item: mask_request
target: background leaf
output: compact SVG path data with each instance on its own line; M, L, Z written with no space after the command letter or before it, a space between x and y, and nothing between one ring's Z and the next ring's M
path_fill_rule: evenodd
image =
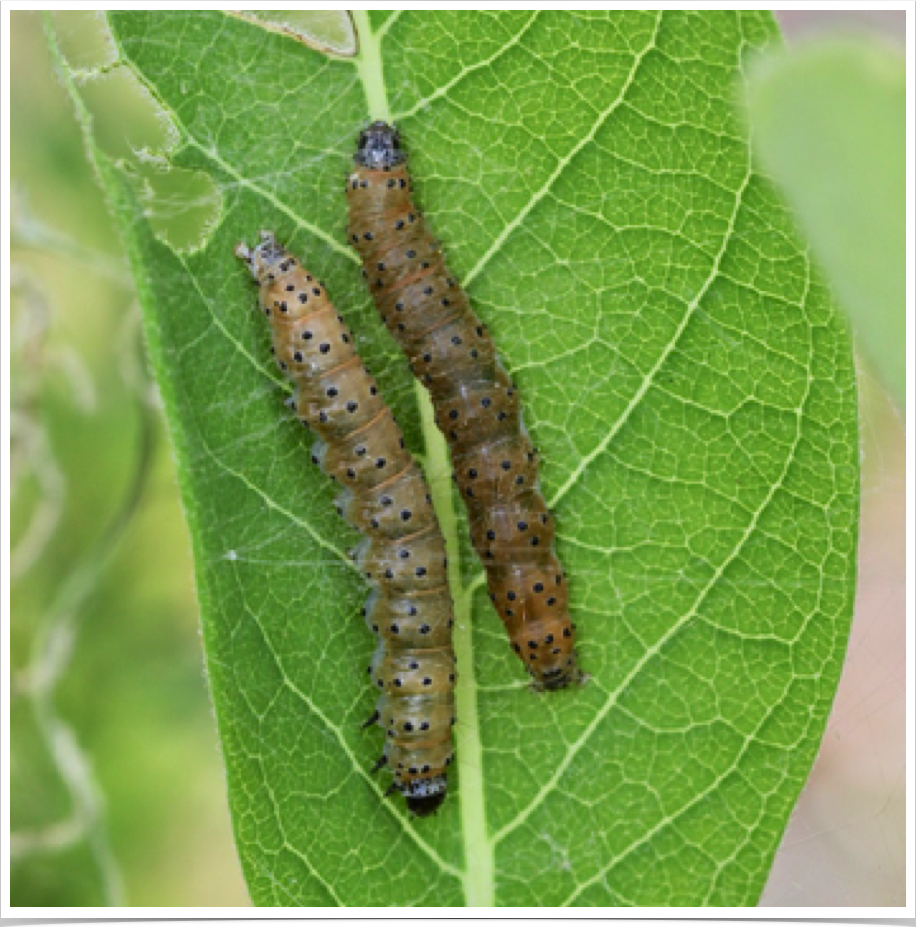
M351 61L328 58L285 37L223 14L110 13L119 53L165 109L180 135L172 163L210 175L221 190L223 214L201 251L179 255L153 237L123 171L88 143L128 245L175 445L194 549L208 663L240 853L254 900L265 905L464 905L753 904L785 823L814 756L838 678L854 592L857 472L855 388L848 339L781 206L753 168L730 105L745 54L774 38L773 20L762 13L520 13L356 14L361 54ZM543 699L529 692L482 592L479 569L464 547L456 596L461 666L458 781L452 799L433 821L411 822L366 773L379 739L357 729L374 701L363 676L373 643L356 618L365 591L341 554L354 538L331 514L328 481L305 464L309 438L284 415L250 284L230 253L236 240L273 227L325 281L433 476L454 555L463 533L448 498L442 441L429 427L425 404L367 302L354 257L345 246L342 183L356 133L369 116L397 118L409 143L421 200L525 395L527 423L543 453L545 494L555 506L590 685Z
M781 185L852 323L864 351L879 376L891 389L900 409L905 406L906 368L906 164L905 65L903 56L884 41L836 37L763 62L750 84L746 103L756 146L767 169Z

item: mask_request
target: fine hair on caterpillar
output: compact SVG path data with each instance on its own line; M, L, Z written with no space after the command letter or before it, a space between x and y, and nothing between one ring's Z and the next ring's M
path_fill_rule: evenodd
M321 285L270 232L261 232L260 243L251 249L242 242L235 251L259 285L260 306L271 326L273 356L295 388L288 404L317 438L311 460L344 489L335 502L338 511L363 537L353 556L372 590L362 613L379 643L367 673L380 698L365 727L377 724L386 732L385 749L372 771L388 767L394 777L386 795L400 791L413 815L426 816L438 809L447 792L447 770L453 761L456 667L452 642L453 610L446 575L446 552L427 482L406 447L401 429L355 350L355 340Z
M346 188L349 205L348 238L362 259L364 274L383 322L405 352L415 375L429 389L437 424L449 443L456 483L467 508L472 542L486 571L490 599L506 627L510 643L540 689L559 689L582 680L574 647L574 628L569 615L566 577L554 551L554 523L538 484L537 453L522 422L519 393L499 360L492 337L471 307L413 199L406 155L396 128L376 121L361 132Z

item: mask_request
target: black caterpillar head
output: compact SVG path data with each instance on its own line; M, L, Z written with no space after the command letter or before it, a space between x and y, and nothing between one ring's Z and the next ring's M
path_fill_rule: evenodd
M288 253L284 247L278 243L273 233L269 231L260 231L260 244L250 249L244 242L240 242L235 249L235 255L245 262L256 281L261 282L270 274L277 276L275 269L284 258L288 257Z
M406 162L407 156L401 147L399 134L395 128L382 121L375 121L360 133L357 144L357 151L353 159L358 165L373 169L388 169Z

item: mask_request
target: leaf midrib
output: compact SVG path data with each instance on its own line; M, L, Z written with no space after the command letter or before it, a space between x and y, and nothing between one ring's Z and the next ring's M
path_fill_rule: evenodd
M495 848L488 836L482 750L477 705L473 634L471 619L473 596L471 586L463 587L461 580L461 547L458 535L458 521L450 480L451 466L446 442L438 428L428 392L420 383L414 382L425 452L426 473L448 553L448 576L454 604L454 645L460 670L456 688L456 713L461 722L455 729L457 765L461 783L459 798L464 867L463 886L467 907L493 907L495 900ZM359 50L357 70L365 91L370 118L392 122L384 76L381 41L387 30L373 33L367 11L352 11Z

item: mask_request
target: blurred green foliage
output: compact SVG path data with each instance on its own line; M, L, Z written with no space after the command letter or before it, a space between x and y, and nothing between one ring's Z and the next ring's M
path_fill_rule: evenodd
M223 780L202 667L187 538L154 392L143 368L137 310L117 239L85 155L67 99L54 79L38 13L12 12L11 171L18 196L13 218L12 369L13 396L12 618L11 905L32 906L247 904L228 825ZM112 136L150 123L135 94L124 91L106 130Z
M906 373L905 345L906 339L906 97L904 56L886 42L849 36L822 40L764 60L748 88L747 105L755 146L767 169L782 188L851 321L863 351L902 409L905 403Z

